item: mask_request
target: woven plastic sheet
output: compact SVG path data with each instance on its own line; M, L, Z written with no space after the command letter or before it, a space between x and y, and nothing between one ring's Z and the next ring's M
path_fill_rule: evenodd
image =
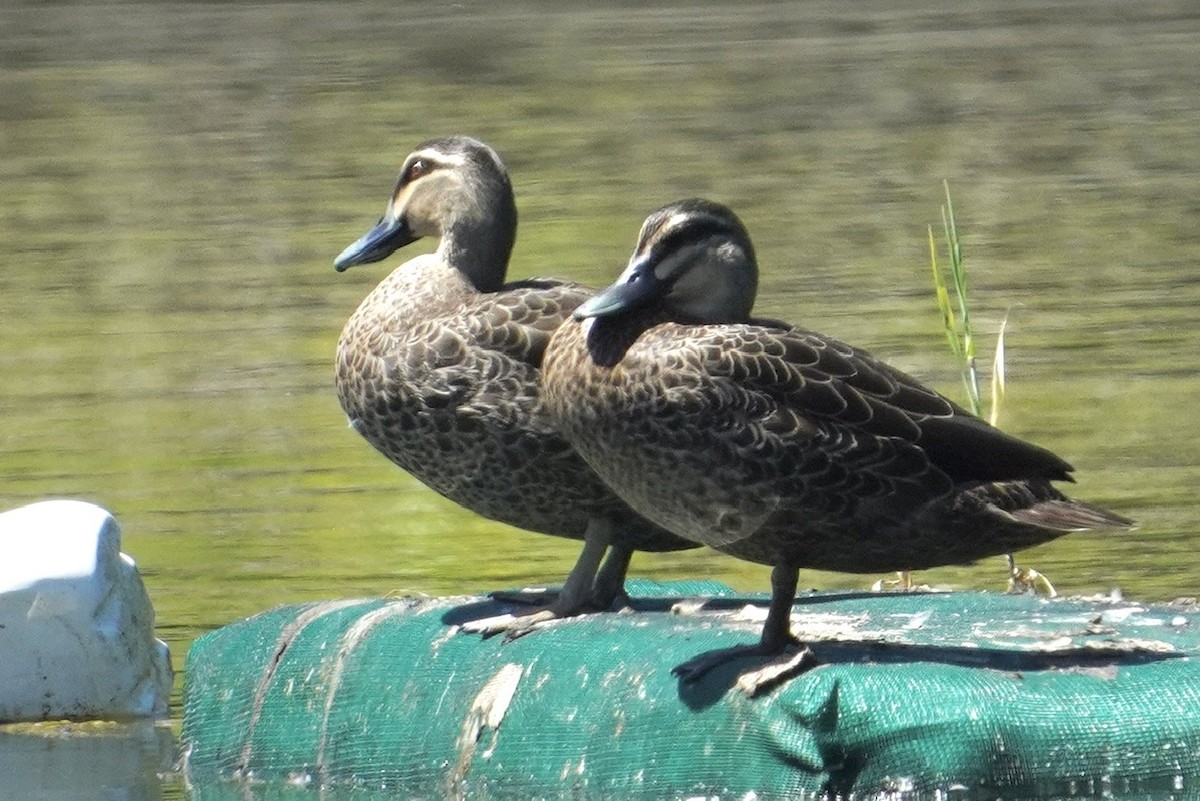
M278 608L197 639L187 659L183 739L195 798L284 798L304 788L356 788L353 797L598 798L1014 797L1198 797L1200 766L1200 615L1191 609L980 594L819 594L800 598L793 615L793 631L812 646L821 664L764 696L749 699L733 687L738 672L756 664L751 658L715 671L696 684L682 685L670 669L702 652L756 639L764 598L737 596L716 584L661 585L635 584L634 612L562 620L510 643L460 633L455 624L507 609L495 602L461 598L340 601ZM715 596L700 609L679 599L697 594Z

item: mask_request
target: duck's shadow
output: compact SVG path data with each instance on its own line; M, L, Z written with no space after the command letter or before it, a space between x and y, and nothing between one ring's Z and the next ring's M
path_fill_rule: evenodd
M1181 653L1134 652L1128 653L1095 652L1078 649L1058 653L1020 651L997 648L937 645L919 645L873 641L824 641L807 644L816 660L815 669L823 665L852 664L860 665L931 664L988 670L1018 675L1031 672L1054 670L1115 678L1118 668L1148 664L1186 656ZM735 686L742 674L775 662L775 657L747 656L730 660L714 668L695 681L678 680L679 697L691 709L702 709L713 705ZM722 649L696 654L701 657Z
M920 663L989 670L1014 674L1053 670L1114 677L1118 668L1148 664L1188 656L1182 652L1161 652L1141 650L1121 651L1098 649L1028 650L977 645L918 644L867 640L825 640L806 643L816 658L816 666L862 664L887 665ZM776 657L747 655L730 659L693 680L677 679L679 698L690 708L700 710L716 704L736 685L741 675L776 661ZM477 619L529 608L510 601L488 599L457 606L445 612L441 620L448 625L460 625ZM615 618L648 613L672 613L680 604L702 599L673 597L642 597L629 600L624 614L611 613ZM849 592L802 598L802 604L808 609L835 602L878 600L899 597L897 593ZM763 597L718 597L703 599L703 613L737 611L749 604L765 604ZM745 630L745 645L756 641L753 629L742 624L737 627ZM723 647L690 655L691 659L727 650ZM713 625L724 625L722 618L713 616ZM570 625L572 620L565 620L550 625Z

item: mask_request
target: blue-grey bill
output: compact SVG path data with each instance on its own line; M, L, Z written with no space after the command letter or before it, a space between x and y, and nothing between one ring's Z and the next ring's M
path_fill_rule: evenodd
M661 283L654 274L652 265L642 259L631 263L614 284L600 292L576 308L573 315L576 320L615 315L640 307L658 294Z
M376 262L382 260L398 249L416 240L405 224L386 214L378 223L357 240L342 251L334 261L335 269L340 272L352 266Z

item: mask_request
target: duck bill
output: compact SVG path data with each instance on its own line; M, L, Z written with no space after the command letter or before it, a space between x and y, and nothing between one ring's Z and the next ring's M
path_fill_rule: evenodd
M659 293L662 282L655 275L653 265L647 256L632 260L616 282L578 307L573 314L576 320L617 315L643 306Z
M335 270L341 272L352 266L376 262L385 258L396 250L421 238L412 233L404 221L395 219L391 214L385 214L375 226L341 252L334 262Z

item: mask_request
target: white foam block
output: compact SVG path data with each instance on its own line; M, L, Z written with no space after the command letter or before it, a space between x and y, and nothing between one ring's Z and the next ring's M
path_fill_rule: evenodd
M0 514L0 721L67 719L125 719L141 717L165 717L173 678L167 646L153 635L154 611L133 559L120 552L120 528L111 514L99 506L81 501L55 500L36 503Z

